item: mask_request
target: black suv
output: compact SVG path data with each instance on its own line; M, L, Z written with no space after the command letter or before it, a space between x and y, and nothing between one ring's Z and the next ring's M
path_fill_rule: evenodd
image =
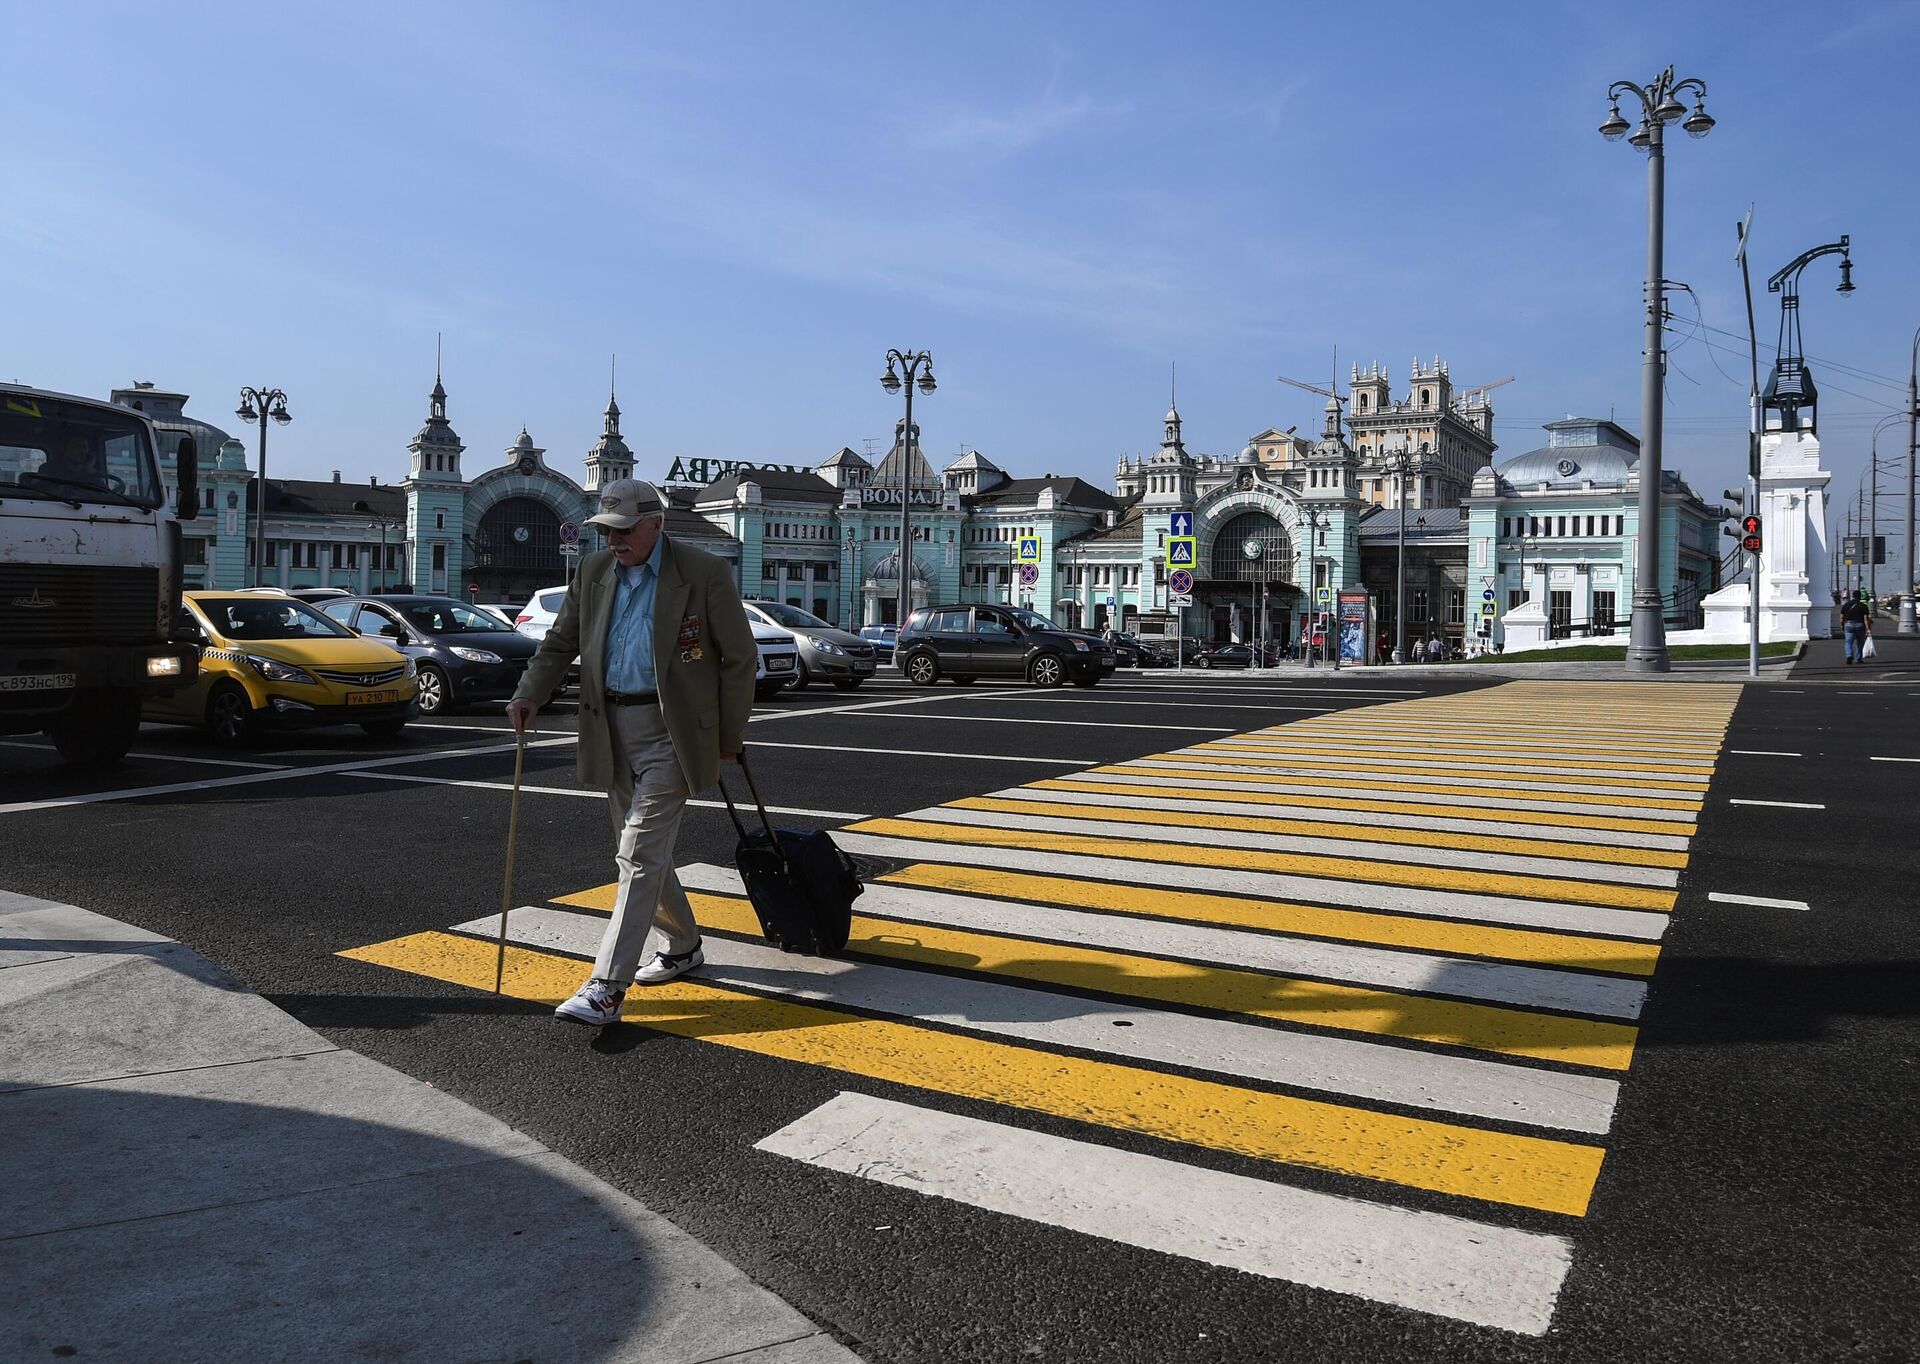
M417 710L423 715L443 714L464 703L510 699L539 644L491 615L448 596L399 596L334 598L315 604L324 614L359 633L390 645L416 661L419 687Z
M1057 687L1069 680L1089 688L1116 669L1113 647L1094 636L1066 630L1030 610L1008 606L954 604L913 611L897 640L896 658L904 675L917 685L931 685L943 675L964 686L983 676L1022 679L1035 686Z

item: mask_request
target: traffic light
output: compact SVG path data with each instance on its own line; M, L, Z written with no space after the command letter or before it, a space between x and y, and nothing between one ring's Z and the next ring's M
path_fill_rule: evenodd
M1758 553L1762 550L1761 519L1758 515L1749 515L1743 516L1741 524L1742 531L1741 548L1751 553Z

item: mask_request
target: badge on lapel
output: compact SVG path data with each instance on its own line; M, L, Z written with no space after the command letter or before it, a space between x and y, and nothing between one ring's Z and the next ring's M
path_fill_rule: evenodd
M705 656L701 643L701 623L698 615L686 615L679 626L677 641L680 650L679 657L682 662L697 661Z

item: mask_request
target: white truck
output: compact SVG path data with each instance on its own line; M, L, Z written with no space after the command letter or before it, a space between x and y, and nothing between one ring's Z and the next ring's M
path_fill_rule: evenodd
M184 572L180 518L193 519L199 506L197 455L192 438L182 438L176 456L178 510L168 508L156 428L145 414L110 403L0 382L0 734L47 733L69 764L107 767L123 758L138 731L143 700L193 682L199 668L199 646L175 641Z

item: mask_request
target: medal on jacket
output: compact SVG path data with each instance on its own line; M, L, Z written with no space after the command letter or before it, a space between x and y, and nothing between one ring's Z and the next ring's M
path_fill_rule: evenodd
M697 661L705 656L700 643L701 635L700 618L696 615L688 615L683 618L679 628L677 641L680 647L680 660L684 662Z

